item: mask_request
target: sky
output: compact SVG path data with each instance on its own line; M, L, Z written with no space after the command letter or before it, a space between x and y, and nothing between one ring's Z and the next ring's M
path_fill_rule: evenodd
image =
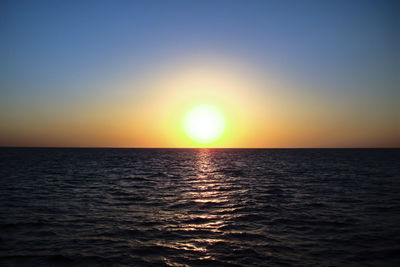
M210 146L217 147L270 147L400 147L400 109L399 4L394 1L255 1L173 1L74 1L12 1L2 0L0 5L0 146L89 147L198 147L182 130L182 120L189 111L199 105L213 105L225 116L227 126L224 135Z

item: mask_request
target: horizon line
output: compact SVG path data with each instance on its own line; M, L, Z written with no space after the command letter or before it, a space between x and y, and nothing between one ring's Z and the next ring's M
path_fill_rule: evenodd
M129 147L97 146L99 147L93 146L87 146L89 147L83 146L0 146L0 149L7 148L24 148L47 149L400 149L400 147Z

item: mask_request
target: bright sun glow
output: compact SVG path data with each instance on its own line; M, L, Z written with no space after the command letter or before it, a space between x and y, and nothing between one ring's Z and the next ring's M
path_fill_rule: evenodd
M212 106L208 105L201 105L195 107L188 112L184 118L183 124L184 130L187 136L194 141L200 144L205 145L211 144L217 141L223 135L226 125L226 121L223 115L219 110Z

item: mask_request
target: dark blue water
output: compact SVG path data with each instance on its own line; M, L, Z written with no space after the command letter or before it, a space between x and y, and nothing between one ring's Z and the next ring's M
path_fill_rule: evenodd
M0 266L120 266L236 266L319 265L400 266L400 150L335 149L295 150L248 149L28 149L2 148L0 154Z

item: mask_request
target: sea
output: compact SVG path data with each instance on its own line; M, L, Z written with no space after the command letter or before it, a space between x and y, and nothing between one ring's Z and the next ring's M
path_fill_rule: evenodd
M0 266L400 266L400 149L127 149L61 148L0 148Z

